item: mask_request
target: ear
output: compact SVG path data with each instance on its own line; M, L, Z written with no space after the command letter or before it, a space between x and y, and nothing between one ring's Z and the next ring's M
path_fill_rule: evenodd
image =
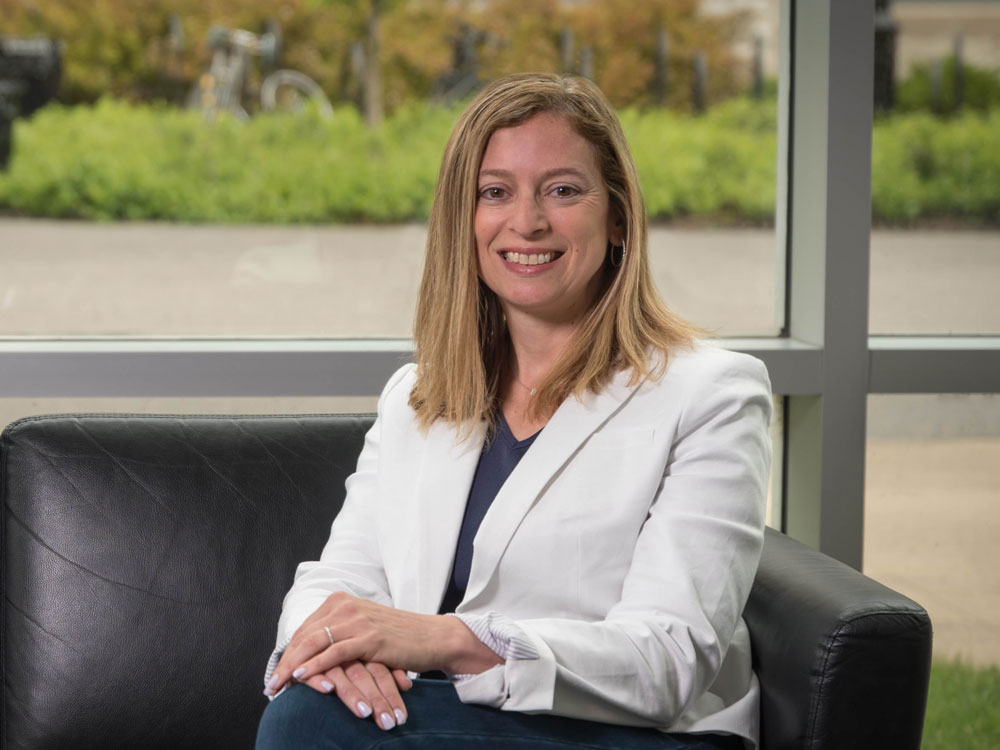
M607 229L608 239L611 245L617 247L622 246L624 239L624 224L621 218L614 212L609 212Z

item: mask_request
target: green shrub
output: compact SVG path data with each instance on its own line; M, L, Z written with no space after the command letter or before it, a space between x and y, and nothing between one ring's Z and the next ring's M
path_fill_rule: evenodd
M404 105L376 129L368 129L354 109L342 106L328 122L315 115L259 115L244 123L225 117L209 124L193 113L156 105L133 105L106 98L94 106L47 106L31 119L15 121L14 153L9 170L0 174L0 210L28 215L109 220L147 219L220 222L392 222L427 218L442 151L459 109L419 104ZM774 101L730 100L698 118L666 110L623 110L621 118L638 166L650 217L656 221L693 218L765 224L773 220L776 178L776 118ZM1000 225L1000 113L969 114L944 120L922 113L881 118L874 128L872 173L873 215L877 222L906 223L930 218Z
M956 62L953 56L946 59L941 66L940 90L936 102L932 84L931 66L926 64L916 65L902 82L898 84L896 95L896 107L898 111L951 112L955 110L955 82ZM970 65L963 65L963 108L985 111L1000 108L1000 72Z
M314 116L266 115L244 123L225 116L208 124L195 114L156 106L136 106L104 99L93 107L50 107L39 112L33 120L16 122L15 155L8 173L0 176L0 205L26 214L97 219L159 219L220 222L298 222L395 221L426 217L442 149L456 113L432 108L404 108L381 128L369 130L352 108L341 108L330 122Z
M622 114L623 125L639 170L650 218L665 220L696 216L708 216L725 221L766 222L773 218L775 195L776 136L774 127L768 128L767 109L773 109L774 103L751 103L734 101L718 108L705 117L693 118L662 110L639 113L631 109ZM747 127L734 127L734 121L742 121Z
M1000 224L1000 108L987 114L967 113L944 121L924 112L879 119L874 129L872 159L872 199L874 220L901 224L918 219L945 219Z

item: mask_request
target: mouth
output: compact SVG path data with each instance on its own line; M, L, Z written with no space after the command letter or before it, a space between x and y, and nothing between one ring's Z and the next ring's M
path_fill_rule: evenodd
M500 254L503 259L509 263L525 266L530 266L543 265L552 262L564 254L562 251L552 251L535 253L511 251L503 251Z

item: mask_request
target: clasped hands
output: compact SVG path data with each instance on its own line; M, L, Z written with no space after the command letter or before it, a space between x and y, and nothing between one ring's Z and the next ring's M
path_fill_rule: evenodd
M292 681L301 682L322 693L334 692L358 718L373 717L380 727L387 730L406 722L407 714L401 695L413 685L406 673L440 670L450 673L473 674L502 663L501 659L480 641L458 618L439 615L425 615L385 606L340 592L330 595L320 607L310 615L294 634L265 689L265 695L275 695Z

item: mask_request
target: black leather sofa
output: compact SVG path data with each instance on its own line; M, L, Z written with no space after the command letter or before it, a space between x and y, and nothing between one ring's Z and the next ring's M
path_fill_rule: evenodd
M299 560L317 556L343 497L345 478L352 470L371 416L207 417L79 415L23 419L10 425L2 436L2 667L3 671L2 746L10 749L167 748L250 748L265 700L261 694L262 669L271 648L280 603ZM746 611L762 688L762 728L764 750L917 750L920 741L930 661L931 625L922 607L836 561L769 530L760 570Z

